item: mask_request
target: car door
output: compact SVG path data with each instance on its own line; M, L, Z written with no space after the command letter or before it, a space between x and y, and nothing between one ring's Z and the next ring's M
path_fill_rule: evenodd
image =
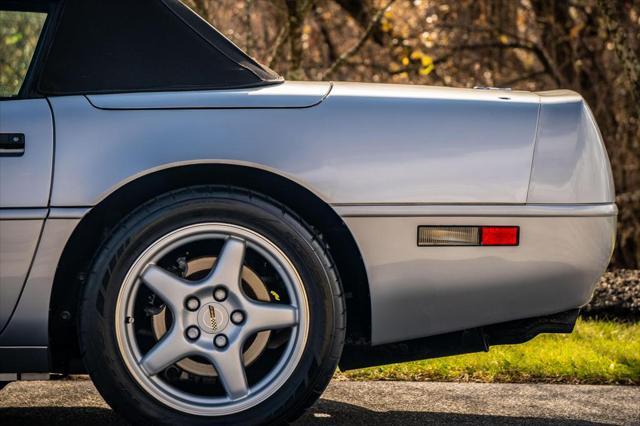
M0 3L0 333L10 318L28 274L47 212L52 175L53 145L53 122L50 108L46 99L30 98L27 85L30 71L33 67L33 60L48 15L44 11L24 10L26 1L10 10L11 5L17 2Z

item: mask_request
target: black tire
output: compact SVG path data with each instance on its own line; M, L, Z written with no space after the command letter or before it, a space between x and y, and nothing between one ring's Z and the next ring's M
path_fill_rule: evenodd
M85 364L97 389L115 411L132 423L173 424L280 424L294 420L316 401L328 384L337 366L344 342L346 322L346 307L336 268L320 236L286 207L262 195L234 187L199 186L182 189L162 195L144 204L122 220L99 250L94 260L80 304L80 342ZM142 251L154 241L172 231L185 226L205 222L224 222L245 227L264 235L279 247L291 260L303 280L309 303L309 333L304 352L297 367L284 385L266 400L245 411L222 417L206 417L187 414L170 408L145 392L131 376L118 349L114 328L116 299L125 274Z

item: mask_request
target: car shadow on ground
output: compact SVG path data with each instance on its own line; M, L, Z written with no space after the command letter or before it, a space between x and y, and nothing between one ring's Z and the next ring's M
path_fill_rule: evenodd
M490 415L431 412L393 411L382 412L374 411L358 406L336 401L322 399L315 405L295 424L302 425L392 425L396 424L409 425L449 424L464 425L521 425L525 424L546 425L598 425L603 423L587 422L582 420ZM112 425L127 425L124 421L107 408L89 407L30 407L28 408L6 408L0 409L0 422L3 426L16 425L89 425L93 426Z
M545 418L541 417L530 417L456 413L417 411L375 411L359 406L337 401L321 399L295 424L306 425L398 425L440 425L444 424L467 425L561 425L565 426L582 425L602 425L605 423L596 423L582 420Z
M93 426L114 425L126 425L126 423L111 410L107 408L89 407L24 407L14 408L0 408L0 422L3 426L16 425L32 425L36 426L45 425L89 425Z

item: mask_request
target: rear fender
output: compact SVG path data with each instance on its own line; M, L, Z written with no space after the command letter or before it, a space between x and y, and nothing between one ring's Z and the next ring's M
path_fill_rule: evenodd
M600 131L587 104L578 93L563 90L539 93L541 101L540 120L528 193L527 203L536 204L550 203L573 204L612 203L615 199L615 192L610 164Z

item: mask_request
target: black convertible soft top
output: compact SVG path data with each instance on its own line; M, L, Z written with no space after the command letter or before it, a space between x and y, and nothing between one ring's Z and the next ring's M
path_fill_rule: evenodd
M48 3L49 15L45 39L40 45L39 63L34 71L34 90L41 95L59 95L149 91L222 89L260 86L281 82L283 78L247 55L194 12L178 0L53 0L46 2L37 0L33 3Z

